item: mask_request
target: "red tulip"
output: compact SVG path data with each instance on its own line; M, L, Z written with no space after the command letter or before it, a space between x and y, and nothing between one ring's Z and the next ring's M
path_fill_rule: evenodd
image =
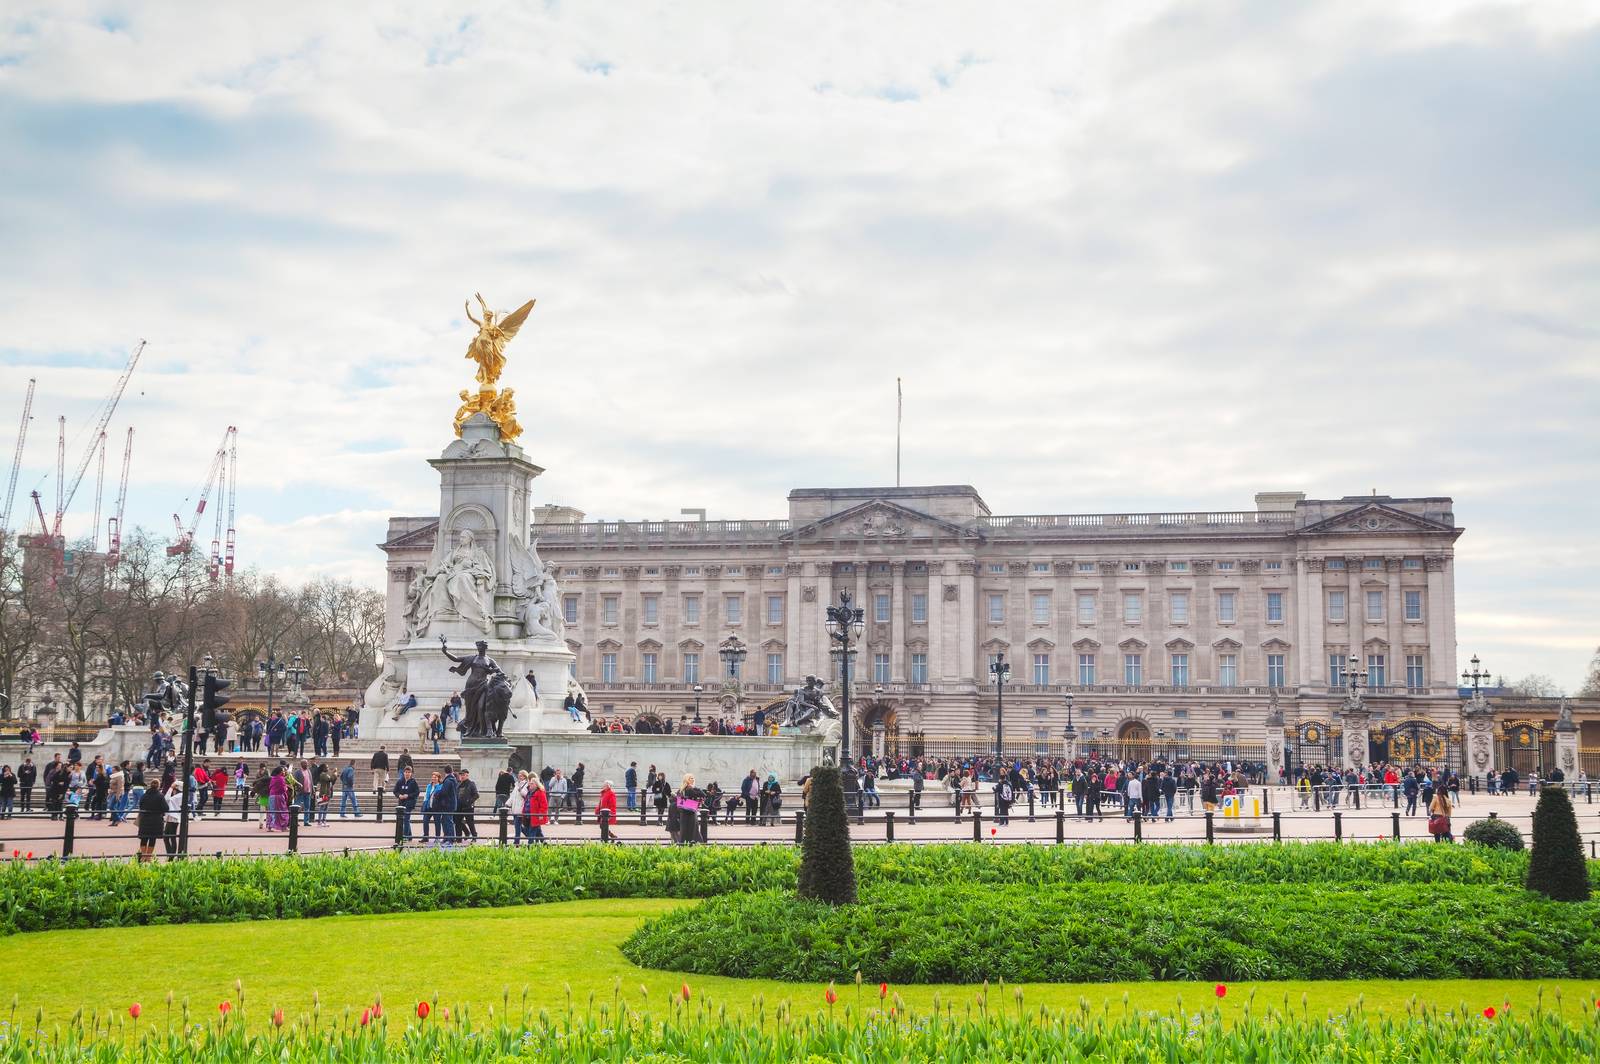
M1496 1015L1496 1009L1492 1006L1488 1006L1483 1010L1483 1014L1486 1019L1494 1019Z
M443 1020L448 1021L450 1018L450 1011L448 1006L441 1006L441 1015Z
M1217 998L1224 998L1227 993L1227 988L1225 984L1217 984L1215 988L1215 994Z
M369 1008L364 1010L361 1016L360 1021L361 1026L365 1026L369 1025L371 1018L371 1009Z
M280 1007L274 1009L271 1016L272 1023L276 1026L281 1027L285 1020L283 1009Z
M232 1010L232 1002L225 1000L220 1002L218 1008L220 1013L227 1015Z
M142 1012L142 1007L137 1001L129 1006L128 1011L130 1017L136 1020L139 1018Z
M886 982L881 982L879 987L880 997L880 1001L886 998L888 991L888 986Z
M991 827L991 834L992 836L997 834L997 828Z
M681 985L681 997L684 1002L688 1002L691 997L691 991L689 986L686 982Z
M381 1018L382 1012L381 1002L375 1002L371 1009L372 1018L375 1019Z
M426 1020L430 1014L431 1008L429 1002L425 1001L419 1001L416 1007L416 1015L421 1019Z
M26 859L31 860L35 857L33 851L28 851L26 855Z
M837 995L833 985L831 982L825 991L824 996L826 1003L831 1006L837 1001Z

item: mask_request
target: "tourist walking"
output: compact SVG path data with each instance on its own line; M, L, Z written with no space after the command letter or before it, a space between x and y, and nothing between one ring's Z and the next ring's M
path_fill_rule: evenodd
M1453 812L1453 807L1447 789L1440 787L1435 792L1428 808L1429 813L1428 828L1436 842L1453 842L1451 819Z
M615 824L618 812L617 798L611 781L607 780L603 784L596 804L595 813L600 826L600 837L602 842L618 842L611 830Z
M408 764L401 772L401 777L396 783L394 789L396 804L396 815L399 821L399 831L402 839L409 842L412 838L411 817L419 797L419 783L415 780L412 766Z

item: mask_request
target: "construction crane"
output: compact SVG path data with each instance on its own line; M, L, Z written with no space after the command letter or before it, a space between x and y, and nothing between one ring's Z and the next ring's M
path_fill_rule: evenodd
M31 421L31 409L37 380L31 377L28 382L18 434L3 507L0 511L0 537L3 537L8 528L28 428Z
M228 510L226 572L230 578L233 572L235 485L234 479L236 472L236 429L230 427L229 432L225 437L224 444L228 451L228 457L218 470L218 485L219 505L216 512L208 571L209 578L212 583L217 583L224 567L224 558L222 553L223 529L222 496L226 496Z
M107 570L114 572L120 559L121 534L124 517L134 432L134 428L130 426L127 432L119 486L114 515L107 521L108 547L106 562Z
M228 513L225 544L224 565L225 575L231 578L234 572L235 556L235 526L237 475L237 431L235 431L229 455L228 484Z
M233 425L227 427L221 444L214 455L206 476L199 489L198 504L187 528L183 525L181 515L174 513L173 518L177 540L166 548L167 556L177 556L188 552L193 548L195 531L207 505L211 492L225 477L226 462L230 444L237 430Z
M39 491L31 493L42 524L41 535L24 546L47 547L51 552L51 586L57 586L65 564L65 542L62 532L63 517L76 494L92 457L100 447L105 431L146 345L141 338L110 393L97 410L88 445L69 485L65 476L65 416L59 417L56 482L56 508L53 523L45 523Z
M100 530L100 521L103 498L104 473L105 469L106 432L100 432L98 440L97 474L92 531L91 552L98 553Z

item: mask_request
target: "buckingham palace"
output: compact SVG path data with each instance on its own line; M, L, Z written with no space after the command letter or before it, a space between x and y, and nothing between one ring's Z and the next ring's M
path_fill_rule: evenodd
M1428 744L1429 760L1460 761L1461 706L1457 691L1453 545L1460 533L1449 497L1308 499L1298 492L1262 492L1250 510L1159 513L995 515L971 486L795 489L782 519L591 521L571 506L538 506L529 535L546 563L560 568L563 633L595 713L653 724L702 717L748 719L815 675L839 684L839 659L825 630L825 609L847 591L864 612L864 627L852 665L853 746L896 756L993 748L998 701L990 667L1000 656L1012 669L1003 694L1006 749L1057 752L1070 715L1078 748L1250 758L1280 716L1295 761L1340 761L1340 710L1354 679L1370 716L1372 755L1386 755L1385 742ZM433 548L435 518L392 518L386 544L392 604Z

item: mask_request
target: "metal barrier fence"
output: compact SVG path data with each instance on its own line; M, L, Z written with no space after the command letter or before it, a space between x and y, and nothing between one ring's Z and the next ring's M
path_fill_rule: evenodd
M1406 814L1393 800L1308 809L1298 808L1298 795L1287 788L1253 788L1230 807L1203 810L1197 801L1174 803L1172 815L1124 806L1123 796L1112 791L1086 798L1081 807L1069 793L1026 793L1006 810L997 809L990 794L971 809L924 800L928 793L908 792L900 809L869 805L865 794L847 794L847 812L855 844L911 842L1023 842L1027 843L1316 841L1361 842L1428 838L1425 809ZM254 856L420 849L428 845L467 846L605 842L666 845L676 841L664 836L665 811L644 803L620 813L615 822L597 820L592 810L560 809L550 823L592 828L594 835L528 838L505 807L467 813L414 813L397 817L391 805L384 833L310 830L302 806L291 807L284 830L264 837L259 807L247 800L223 814L207 813L206 822L257 823L255 830L190 835L191 854L158 852L157 856ZM0 823L0 854L17 855L50 847L49 859L129 859L134 852L80 854L82 811L70 806L57 814L28 810ZM800 845L806 832L804 810L769 812L752 820L731 810L717 816L702 808L697 817L699 841L731 845ZM1600 821L1592 788L1577 796L1581 831L1593 859L1600 859ZM1491 810L1483 818L1503 819L1531 832L1532 809L1507 815ZM273 838L271 850L217 848L217 843L248 838L258 844ZM12 825L37 825L39 834L11 835ZM451 830L429 836L429 828L440 828L445 817ZM373 823L384 823L384 809L379 803ZM638 828L662 832L641 837ZM317 812L313 824L327 823Z

